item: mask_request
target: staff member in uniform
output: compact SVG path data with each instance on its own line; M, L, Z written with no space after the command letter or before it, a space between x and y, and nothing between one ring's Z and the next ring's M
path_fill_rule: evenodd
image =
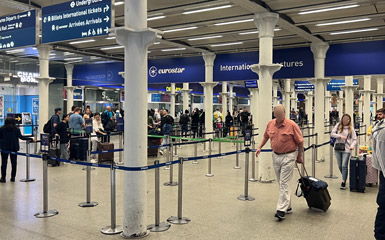
M279 198L277 205L277 210L275 217L279 220L284 220L286 213L292 213L291 204L291 193L290 184L292 179L295 162L299 163L303 163L303 136L297 124L291 120L285 118L285 108L281 105L274 106L274 116L277 118L270 121L267 126L262 140L256 152L257 158L260 153L262 148L270 138L271 147L273 151L273 163L280 191Z

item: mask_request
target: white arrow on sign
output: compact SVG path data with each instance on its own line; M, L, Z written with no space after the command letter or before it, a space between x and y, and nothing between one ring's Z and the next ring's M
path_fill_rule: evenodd
M109 9L109 5L106 5L106 7L104 7L104 13L108 11Z
M103 19L107 22L109 22L109 20L110 20L108 16L105 16L107 17Z
M109 28L107 27L104 29L105 33L108 33L109 32Z

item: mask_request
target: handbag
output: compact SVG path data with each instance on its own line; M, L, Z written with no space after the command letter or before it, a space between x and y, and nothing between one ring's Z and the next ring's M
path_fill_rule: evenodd
M335 143L334 150L337 151L345 151L345 147L348 137L349 139L349 134L348 136L344 143Z

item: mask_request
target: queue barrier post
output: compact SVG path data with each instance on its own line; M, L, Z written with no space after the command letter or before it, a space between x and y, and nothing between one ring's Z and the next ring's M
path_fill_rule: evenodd
M194 144L194 157L198 157L197 156L198 143ZM192 164L199 164L199 161L195 160L194 161L193 159Z
M45 218L54 216L58 214L59 213L58 211L54 209L52 210L48 210L48 157L49 159L48 154L44 154L42 155L43 163L43 211L35 214L33 215L37 218Z
M147 228L149 230L152 232L162 232L168 230L171 226L169 223L165 222L160 223L160 172L159 168L155 168L155 224L148 225ZM155 162L154 160L154 165L158 165L159 163L159 161L157 159Z
M171 142L170 140L171 140L170 136L168 134L167 137L167 143L171 145L168 146L167 156L169 163L170 161L170 154L173 154L172 153ZM165 169L166 170L170 170L170 166L166 166ZM170 153L170 150L171 152L171 153Z
M222 153L221 144L221 140L219 140L218 143L218 149L220 155ZM218 156L219 160L220 159L224 158L222 156Z
M178 182L173 181L173 174L174 176L173 169L173 164L170 164L169 166L170 173L169 178L169 182L164 183L165 186L177 186L178 184ZM169 149L168 153L169 151L169 163L171 163L173 160L173 153L172 148L173 150L173 144L171 140L170 144ZM169 138L170 140L170 137Z
M212 173L212 157L211 159L212 152L211 148L212 140L210 137L209 142L209 156L210 156L208 160L208 173L204 176L209 177L213 177L214 175Z
M119 149L123 149L123 134L125 133L121 132L119 134ZM121 165L124 163L123 160L123 151L120 151L119 154L119 159L118 164Z
M236 162L234 168L235 169L241 169L241 167L239 165L239 145L238 140L239 138L237 134L236 141L236 152L237 150L236 157Z
M82 202L77 205L80 207L94 207L98 205L98 203L93 201L91 201L91 166L87 166L86 169L86 202ZM89 135L88 137L88 145L87 158L87 162L90 163L91 153L91 139Z
M29 141L26 141L26 178L20 180L20 182L31 182L37 180L33 178L30 178L30 155L29 157L30 151L30 145Z
M179 160L179 168L178 179L179 183L178 188L178 209L177 216L173 216L167 219L168 222L174 224L180 225L184 224L188 224L191 220L189 218L183 217L182 216L182 200L183 194L182 196L183 184L183 158L180 157Z
M255 169L256 171L255 162L256 162L255 158L255 154L253 152L252 154L252 163L251 178L248 180L251 182L257 182L258 180L256 178L256 173ZM255 149L255 142L253 138L252 143L252 149Z
M204 140L203 145L203 152L206 152L206 143ZM206 137L206 133L205 135L206 131L204 128L203 132L205 139Z
M237 199L243 201L251 201L255 200L255 198L249 195L248 191L249 173L249 158L250 148L246 147L245 156L245 173L244 190L244 194L239 196Z
M111 165L110 171L111 191L111 225L103 228L101 230L102 233L108 235L114 235L123 232L122 226L116 225L116 177L115 173L116 169L115 168L115 164L112 160Z
M312 147L312 176L315 177L315 168L317 156L316 151L316 144L313 144Z
M34 154L37 154L38 144L39 143L35 142L34 147ZM36 141L37 139L37 134L38 130L37 125L34 129L34 134ZM36 122L36 116L35 118L35 124Z

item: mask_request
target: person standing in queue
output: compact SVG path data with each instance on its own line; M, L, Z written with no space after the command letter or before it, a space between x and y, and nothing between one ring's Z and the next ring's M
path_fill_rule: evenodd
M7 117L4 126L0 128L0 147L2 151L18 152L20 149L19 143L19 139L27 141L35 141L33 138L25 137L21 134L20 129L16 126L16 122L14 118ZM1 168L1 177L0 182L5 184L6 180L6 175L8 160L8 156L10 156L12 168L10 181L15 182L16 173L17 167L17 155L1 152L1 157L2 161Z
M385 147L385 108L381 108L376 111L378 122L375 123L372 128L373 152L372 166L379 171L379 177L380 181L378 194L377 199L378 208L375 223L374 235L377 240L385 239L385 176L384 178L385 170L385 155L384 151Z
M82 132L82 131L85 127L85 123L83 118L80 114L81 110L81 108L77 107L74 110L74 114L71 115L69 121L69 127L71 131L71 135L78 136L80 136Z
M168 110L164 109L166 110L163 110L164 116L162 120L164 122L162 132L164 136L164 139L160 148L160 154L163 155L163 151L167 148L165 146L163 146L169 144L167 136L171 136L173 131L172 124L173 126L174 120L172 116L168 114Z
M65 114L63 117L62 122L59 123L56 128L56 133L60 138L60 157L64 159L69 159L68 146L69 141L70 137L70 134L67 129L68 129L68 123L70 118L69 114Z
M193 111L191 118L192 120L191 126L192 136L193 138L197 137L198 128L200 120L199 116L200 114L198 107L197 109L196 107Z
M269 139L271 144L274 169L276 174L280 192L278 201L276 214L273 216L280 220L284 220L287 213L292 213L291 202L291 190L290 186L293 174L295 163L303 163L303 136L297 124L291 120L285 118L285 108L281 105L274 106L274 114L276 118L270 121L267 126L261 142L256 151L257 158L263 147Z

